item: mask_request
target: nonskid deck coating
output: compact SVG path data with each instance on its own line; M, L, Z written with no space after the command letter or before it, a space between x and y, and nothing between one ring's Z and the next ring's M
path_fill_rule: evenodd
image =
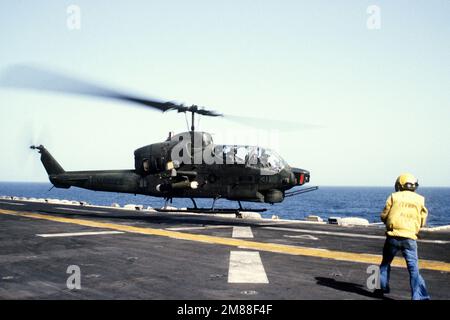
M2 200L0 204L0 224L2 231L0 235L0 298L67 299L77 298L198 299L366 299L374 298L367 286L368 266L379 264L383 238L383 229L376 227L339 227L335 226L223 218L197 215L130 212L108 208L97 208L83 207L79 213L74 206ZM422 239L431 241L418 244L422 270L433 299L449 299L450 276L449 232L423 233ZM239 252L258 252L269 283L228 283L230 255ZM409 299L409 281L402 259L398 258L392 276L393 298ZM67 275L66 270L71 263L81 265L82 290L69 290L66 285ZM106 234L42 238L38 234L93 232L99 231L120 231L124 234ZM233 227L250 227L253 239L232 237ZM351 232L355 237L339 236ZM361 235L375 235L375 238L365 238Z

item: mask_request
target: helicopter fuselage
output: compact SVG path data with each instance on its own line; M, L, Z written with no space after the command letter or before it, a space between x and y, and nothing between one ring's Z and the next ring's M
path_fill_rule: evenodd
M214 145L211 137L208 133L200 132L188 132L171 137L164 142L152 144L135 150L135 168L130 170L80 171L65 172L62 168L43 146L35 147L41 154L41 159L54 186L60 188L69 188L73 186L98 191L116 192L146 195L168 199L177 198L224 198L230 200L276 203L284 201L285 190L308 183L310 176L308 171L291 167L279 156L271 150L252 146L222 145Z

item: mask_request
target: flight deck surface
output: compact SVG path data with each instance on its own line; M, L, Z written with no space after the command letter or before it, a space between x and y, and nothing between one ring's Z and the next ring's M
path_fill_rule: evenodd
M77 206L58 203L44 203L1 199L0 207L0 299L7 299L278 299L376 299L368 285L373 271L371 267L380 264L385 230L379 226L353 227L260 219L243 219L181 213L164 213L126 210L107 207ZM418 243L421 271L433 299L450 299L450 231L423 232ZM391 277L391 293L386 299L410 299L409 276L400 255L394 262ZM80 271L80 289L68 289L69 266L78 266Z

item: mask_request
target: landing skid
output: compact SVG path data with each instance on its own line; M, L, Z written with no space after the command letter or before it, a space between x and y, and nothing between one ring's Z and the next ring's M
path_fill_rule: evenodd
M191 198L194 206L193 208L186 208L185 210L171 209L167 209L167 202L172 199L166 199L165 206L160 209L155 209L156 211L161 212L178 212L180 211L193 213L214 214L234 214L238 217L240 217L242 212L264 212L268 210L266 208L258 209L243 208L241 202L242 201L237 201L239 205L239 208L215 208L215 202L221 197L215 197L213 201L212 207L208 208L199 208L193 198Z
M171 209L165 209L163 208L159 209L155 209L156 211L161 212L181 212L201 213L208 214L234 214L238 215L242 212L264 212L268 210L264 208L260 209L240 208L242 209L234 208L217 208L213 209L209 208L200 208L196 207L198 208L186 208L185 210Z

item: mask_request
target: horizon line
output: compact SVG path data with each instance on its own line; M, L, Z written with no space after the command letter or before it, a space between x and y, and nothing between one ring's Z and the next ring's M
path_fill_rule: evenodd
M331 184L329 185L317 185L320 187L362 187L362 188L366 187L370 188L371 187L390 188L388 187L395 188L391 185L335 185ZM25 183L48 184L52 184L48 181L6 181L0 180L0 183ZM426 185L424 186L422 185L418 187L420 188L450 188L450 185L445 186L439 185ZM83 188L78 187L78 188L83 189Z

